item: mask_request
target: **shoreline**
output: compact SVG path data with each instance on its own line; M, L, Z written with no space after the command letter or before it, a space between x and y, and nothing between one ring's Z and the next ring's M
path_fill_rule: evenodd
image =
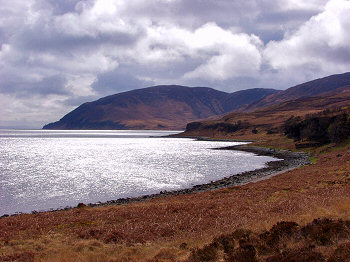
M183 133L178 133L180 134L176 134L165 136L163 137L174 138L187 138L199 141L212 141L229 142L246 142L248 143L252 142L256 142L256 140L251 140L239 139L235 139L215 138L200 136L188 136L180 135Z
M260 156L269 156L277 158L282 160L266 162L267 166L262 168L244 172L227 177L208 183L196 185L190 188L168 191L165 190L155 194L144 195L139 197L121 198L120 199L103 202L92 203L86 204L86 206L93 207L115 205L122 205L132 203L140 202L172 196L197 193L200 192L216 190L233 186L239 186L260 181L290 170L312 163L310 162L308 153L302 152L293 152L286 150L280 150L254 146L244 145L239 145L217 148L212 149L215 150L229 150L242 151L256 154ZM248 141L220 140L215 140L218 141L246 142ZM198 140L199 139L203 140L206 138L194 138ZM211 139L212 142L215 139Z
M211 150L232 150L253 153L260 156L268 156L280 159L280 160L267 162L265 167L232 175L221 179L202 184L195 185L190 188L169 191L165 190L158 193L144 195L136 197L120 198L115 200L111 200L103 202L89 203L88 204L80 203L76 206L70 206L47 210L45 211L38 211L34 210L28 213L3 214L0 218L12 216L17 216L23 214L33 214L49 212L55 212L74 209L75 208L83 206L94 207L100 207L114 205L122 205L162 198L187 194L192 194L207 191L211 191L234 186L239 186L260 181L282 173L311 163L308 153L302 152L293 152L286 150L280 150L254 146L250 146L247 144L239 145L215 148ZM185 137L203 141L219 141L242 142L251 142L253 141L226 139L214 139L202 137Z

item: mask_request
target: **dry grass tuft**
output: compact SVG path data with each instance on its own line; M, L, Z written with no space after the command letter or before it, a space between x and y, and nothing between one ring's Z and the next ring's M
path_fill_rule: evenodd
M350 221L324 219L316 219L304 226L300 226L296 223L283 221L276 224L268 231L261 233L244 230L237 230L230 234L222 235L214 239L211 243L206 245L202 248L193 249L188 260L192 262L207 261L217 261L222 260L226 261L245 262L263 261L274 262L283 261L287 262L298 261L326 261L326 257L332 252L334 246L338 246L327 261L344 261L343 258L350 259L350 242L338 245L343 240L350 241L350 235L348 233L350 229ZM223 254L220 258L221 252Z

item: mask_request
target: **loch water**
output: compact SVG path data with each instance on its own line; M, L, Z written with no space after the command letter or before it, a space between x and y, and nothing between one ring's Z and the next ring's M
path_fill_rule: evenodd
M251 153L228 150L211 150L216 148L242 144L238 142L202 141L186 138L173 138L163 137L178 132L170 131L79 131L17 130L0 130L0 215L63 208L67 206L76 206L79 202L92 203L156 193L166 190L174 190L192 187L194 185L205 183L242 172L264 167L268 161L277 160L270 157L256 155Z

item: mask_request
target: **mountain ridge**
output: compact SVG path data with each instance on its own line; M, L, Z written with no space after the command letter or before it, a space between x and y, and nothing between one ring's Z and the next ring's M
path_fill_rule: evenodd
M161 85L145 88L132 90L116 94L101 98L95 101L89 102L83 104L66 115L58 121L44 126L43 129L181 129L185 127L188 122L223 114L234 110L246 104L248 104L267 95L278 92L277 90L256 88L229 93L206 87L189 87L177 85Z

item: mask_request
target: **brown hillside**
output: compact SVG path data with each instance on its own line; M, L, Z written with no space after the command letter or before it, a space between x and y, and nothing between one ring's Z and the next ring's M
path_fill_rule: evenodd
M130 91L110 96L88 103L83 104L73 111L69 113L57 122L46 125L43 129L183 129L188 122L223 114L232 111L245 104L248 104L270 94L278 92L277 90L269 89L252 89L240 91L233 93L228 93L209 88L201 87L192 88L183 86L156 86L152 87Z
M303 116L320 112L326 109L332 109L350 106L350 86L329 91L322 96L302 98L285 102L277 105L259 109L253 112L246 113L242 112L236 112L230 113L221 118L222 119L197 122L188 124L185 135L206 136L212 136L221 131L224 131L227 124L229 129L231 125L235 125L239 122L242 122L243 127L250 130L256 128L265 131L270 131L281 126L286 120L292 116Z
M350 72L347 73L334 75L332 75L324 78L318 79L301 84L290 88L284 91L281 91L275 94L272 94L239 109L241 111L246 111L251 112L261 108L279 104L291 100L295 100L299 98L306 97L311 97L323 95L330 94L337 89L345 87L350 85Z

